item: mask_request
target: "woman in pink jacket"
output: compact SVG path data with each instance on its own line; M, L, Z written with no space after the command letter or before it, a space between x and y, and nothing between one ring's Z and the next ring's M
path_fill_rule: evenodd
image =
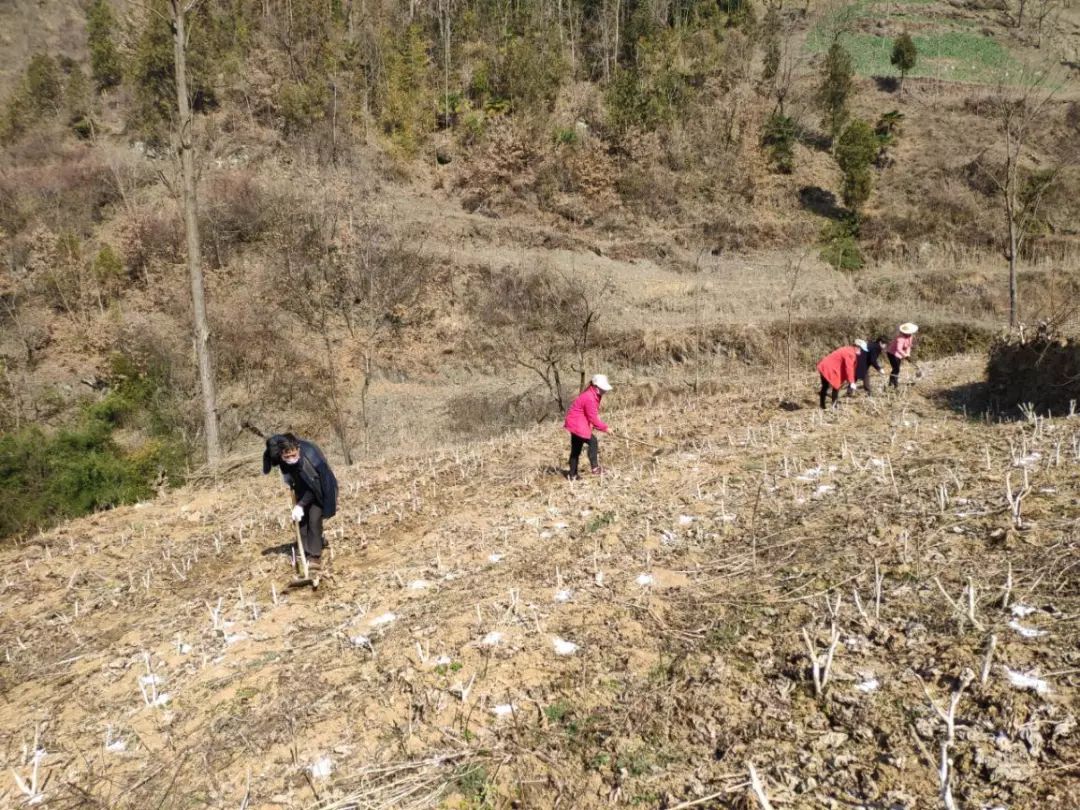
M891 369L889 380L889 387L897 388L902 360L910 358L913 349L914 337L918 330L918 325L908 322L900 325L897 334L888 345L886 350Z
M588 456L593 474L599 474L603 471L598 462L598 440L593 433L593 429L610 434L611 430L599 417L599 408L603 394L612 389L605 374L597 374L592 377L590 384L573 402L567 412L563 427L571 434L571 447L568 479L577 480L579 459L583 446L588 445Z

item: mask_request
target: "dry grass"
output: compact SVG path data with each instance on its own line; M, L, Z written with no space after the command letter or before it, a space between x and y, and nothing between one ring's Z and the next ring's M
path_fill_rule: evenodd
M563 431L541 427L461 450L434 450L391 464L342 469L342 513L330 523L336 571L319 592L286 592L288 561L270 551L289 540L280 483L254 473L205 490L181 490L151 504L84 519L3 552L4 671L0 745L5 765L28 777L24 749L39 728L47 795L58 806L404 806L670 806L714 794L746 796L750 762L771 802L806 807L849 801L932 805L939 793L938 752L947 732L923 689L944 706L967 670L980 673L995 638L987 680L967 687L956 711L950 787L961 806L1064 806L1076 789L1076 509L1071 494L1080 481L1080 431L1072 419L994 425L967 418L947 405L980 372L977 358L929 363L925 380L891 399L846 401L839 413L820 414L804 396L794 412L777 411L782 381L758 378L750 394L687 397L649 410L614 408L610 421L638 443L602 440L606 477L571 486L552 472L565 453ZM823 660L831 623L839 629L829 678L815 698L803 629ZM168 703L148 707L139 691L148 656ZM1048 683L1046 694L1014 687L1007 672L1031 673ZM332 762L328 778L304 770L325 756ZM579 645L572 655L555 655L554 639Z

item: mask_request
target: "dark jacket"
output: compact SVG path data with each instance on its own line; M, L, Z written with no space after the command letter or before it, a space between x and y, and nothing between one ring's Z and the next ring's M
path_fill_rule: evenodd
M862 381L866 379L870 365L880 372L883 370L880 364L880 355L883 348L875 341L873 342L868 342L868 352L860 352L856 364L856 380Z
M322 451L313 443L302 440L296 440L300 450L300 459L296 465L286 465L281 462L281 448L286 438L296 439L290 434L277 434L267 439L263 457L263 473L268 474L272 467L279 466L284 481L299 497L300 505L306 506L313 502L318 503L322 509L324 519L332 517L336 512L338 488L337 481Z

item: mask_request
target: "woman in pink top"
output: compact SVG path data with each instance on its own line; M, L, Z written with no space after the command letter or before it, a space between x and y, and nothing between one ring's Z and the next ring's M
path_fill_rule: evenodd
M571 448L568 479L574 480L578 478L578 463L583 446L588 446L588 455L593 474L601 474L602 470L598 461L598 441L592 429L611 434L610 428L599 418L599 407L603 394L613 389L605 375L598 374L593 376L589 386L574 400L567 412L563 427L571 434Z
M888 345L886 350L891 369L889 380L889 387L898 387L898 383L902 361L910 357L913 349L914 337L919 328L915 323L908 322L900 325L897 334Z

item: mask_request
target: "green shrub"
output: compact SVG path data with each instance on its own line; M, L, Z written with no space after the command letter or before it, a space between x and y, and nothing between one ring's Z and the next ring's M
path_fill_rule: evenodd
M313 124L324 117L326 105L329 99L326 85L313 85L287 80L280 89L278 103L283 122L285 135L293 134L310 129Z
M798 133L798 129L794 119L775 111L767 121L762 136L762 144L766 149L775 170L784 174L790 174L794 169L794 144Z
M57 114L63 106L64 94L61 73L55 60L47 54L36 53L32 57L21 79L8 98L3 118L0 122L0 140L10 141L21 135L29 128L44 117Z
M872 175L871 168L880 148L878 137L868 123L860 119L854 119L844 130L837 142L835 150L835 158L844 176L842 194L845 204L855 217L859 216L863 206L868 199L872 188Z
M50 434L35 426L0 435L0 498L10 507L0 514L0 537L44 528L60 520L144 499L153 493L155 482L163 473L175 481L187 455L186 446L176 436L161 377L140 369L129 357L117 356L114 360L110 392L99 401L83 406L76 421ZM115 428L140 429L147 438L137 447L125 450L112 438Z
M394 36L387 31L384 42L387 53L385 69L386 77L381 104L380 123L385 134L407 154L414 154L434 124L433 105L434 97L431 82L427 42L419 25L411 25L402 36Z
M905 77L916 65L918 50L910 35L905 32L896 39L890 58L890 63L899 70L901 75L900 86L901 92Z
M556 129L554 136L554 141L556 145L565 145L570 146L576 144L579 139L576 129L572 127L561 127Z
M853 85L854 68L850 53L838 42L834 42L827 53L823 68L821 83L818 92L818 99L823 111L823 125L834 138L841 132L849 116L848 107Z
M122 81L123 67L121 57L115 41L116 21L107 0L93 0L87 11L88 48L90 53L91 72L98 91L118 85Z
M822 248L820 258L837 270L850 271L856 271L862 269L865 262L857 241L857 228L852 221L829 222L823 229L821 234Z
M167 20L169 13L163 0L154 0L152 7L155 12L147 15L144 28L138 34L128 66L134 96L129 115L132 128L153 144L165 141L165 129L175 117L177 100L174 67L174 48L172 28ZM189 102L193 111L204 111L215 106L217 101L210 77L215 58L213 43L209 35L214 29L207 4L201 4L188 20L189 43L187 53L187 75Z

